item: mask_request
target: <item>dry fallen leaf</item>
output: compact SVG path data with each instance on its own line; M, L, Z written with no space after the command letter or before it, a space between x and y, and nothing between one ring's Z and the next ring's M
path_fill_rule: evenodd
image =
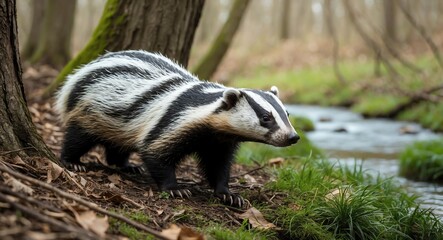
M253 228L255 228L265 230L273 228L276 228L276 226L272 223L269 222L265 219L260 211L253 207L251 208L250 208L245 212L241 214L238 214L238 217L242 219L248 219Z
M84 188L86 186L87 182L88 181L84 178L80 176L80 183Z
M168 229L164 229L161 233L164 237L170 240L205 240L204 236L197 232L189 228L185 227L182 228L174 224L172 224Z
M341 194L345 194L345 198L348 199L350 195L350 192L345 189L337 188L332 190L324 197L328 200L331 200L335 198L340 196Z
M84 229L89 230L95 233L101 237L105 237L105 233L109 226L108 220L108 216L102 217L97 217L96 213L92 211L86 211L79 214L78 213L74 211L74 214L77 221Z
M249 183L257 183L257 180L252 176L248 174L246 174L245 176L244 174L244 179Z
M108 179L109 180L116 185L120 183L121 179L120 175L114 174L111 175L107 177Z
M21 157L17 155L17 156L14 157L12 163L19 165L26 165L24 166L28 165L23 161Z
M278 165L282 164L285 160L285 159L281 157L276 157L278 158L273 158L268 160L268 164L271 165Z
M7 174L5 174L6 181L4 182L8 185L12 187L13 191L18 192L23 192L29 195L32 195L34 190L30 187L21 182L13 177Z
M57 164L51 161L48 161L47 179L47 183L51 183L52 181L57 179L61 174L63 172L63 168L61 167Z

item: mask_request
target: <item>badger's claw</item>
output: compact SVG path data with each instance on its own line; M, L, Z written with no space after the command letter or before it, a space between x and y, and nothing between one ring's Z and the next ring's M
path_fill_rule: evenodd
M246 206L247 200L244 199L240 196L235 194L229 193L220 193L214 195L219 198L222 202L223 204L228 205L234 207L242 208Z
M129 165L122 168L121 167L121 171L128 173L140 174L144 174L146 172L146 168L142 165L137 165L129 164Z
M65 163L67 162L63 163L63 164L67 169L72 170L78 172L86 172L86 166L84 164L80 163Z
M178 189L174 190L170 190L166 191L172 196L170 197L176 198L180 197L180 198L184 199L182 198L190 198L192 196L191 192L187 189Z

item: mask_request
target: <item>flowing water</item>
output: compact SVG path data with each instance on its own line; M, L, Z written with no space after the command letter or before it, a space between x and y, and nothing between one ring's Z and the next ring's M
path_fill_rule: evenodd
M319 147L325 150L332 161L337 161L342 165L346 165L351 166L355 164L363 164L363 169L375 175L379 174L389 177L393 177L401 184L407 188L409 192L418 194L423 207L428 208L432 208L437 215L443 217L443 185L411 181L398 176L399 166L398 158L398 153L408 145L416 141L434 139L443 137L443 135L434 133L414 123L390 120L388 119L365 119L360 115L343 108L325 107L301 105L288 105L287 110L293 115L306 117L314 122L316 129L307 134L311 141Z

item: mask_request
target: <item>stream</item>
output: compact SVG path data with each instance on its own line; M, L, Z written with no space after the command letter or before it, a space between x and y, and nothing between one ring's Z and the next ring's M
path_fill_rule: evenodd
M398 153L404 149L407 145L417 141L434 139L443 137L443 135L435 133L423 128L419 125L411 122L396 121L388 119L365 119L360 115L344 108L312 106L306 105L287 105L288 112L293 115L306 117L313 121L315 125L315 131L307 133L311 141L326 152L331 161L337 162L341 165L352 166L356 164L362 164L364 170L371 174L392 177L410 192L419 195L419 200L423 208L431 208L435 214L443 218L443 185L408 180L398 175L399 168Z

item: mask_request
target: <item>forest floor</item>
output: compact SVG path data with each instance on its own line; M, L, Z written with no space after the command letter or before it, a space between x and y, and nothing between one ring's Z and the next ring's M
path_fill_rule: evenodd
M66 193L74 194L91 203L135 220L159 232L167 228L165 238L179 239L173 236L178 233L171 224L175 223L179 224L183 234L188 235L189 239L201 239L203 235L193 231L200 226L211 224L220 224L237 228L241 226L245 216L240 216L245 210L222 205L213 195L212 191L198 172L195 162L190 159L183 162L178 169L178 182L192 191L191 199L172 198L167 194L158 193L155 186L149 176L142 176L135 174L126 174L105 166L98 168L96 163L92 169L86 172L71 172L45 158L8 158L8 153L0 155L1 166L11 169L42 182L48 183ZM74 200L61 196L52 190L3 172L0 178L4 181L4 185L12 186L12 190L4 186L0 186L0 208L2 213L0 217L0 239L24 238L39 239L89 238L124 239L128 237L134 239L149 238L150 234L139 232L130 224L108 218L102 214L97 215L87 207ZM23 75L26 95L33 122L46 143L58 158L60 154L63 129L58 122L53 107L53 100L43 101L39 99L42 89L57 75L57 71L44 66L37 68L27 68ZM263 184L269 180L269 176L263 169L267 166L246 166L235 164L232 169L231 188L233 192L247 191L250 200L257 198L265 199L276 198L272 203L279 205L275 193L261 192ZM104 163L103 150L99 146L82 158L83 162ZM4 196L23 209L19 215L16 209L7 209ZM136 156L132 156L131 161L139 161ZM45 220L48 216L52 221Z

